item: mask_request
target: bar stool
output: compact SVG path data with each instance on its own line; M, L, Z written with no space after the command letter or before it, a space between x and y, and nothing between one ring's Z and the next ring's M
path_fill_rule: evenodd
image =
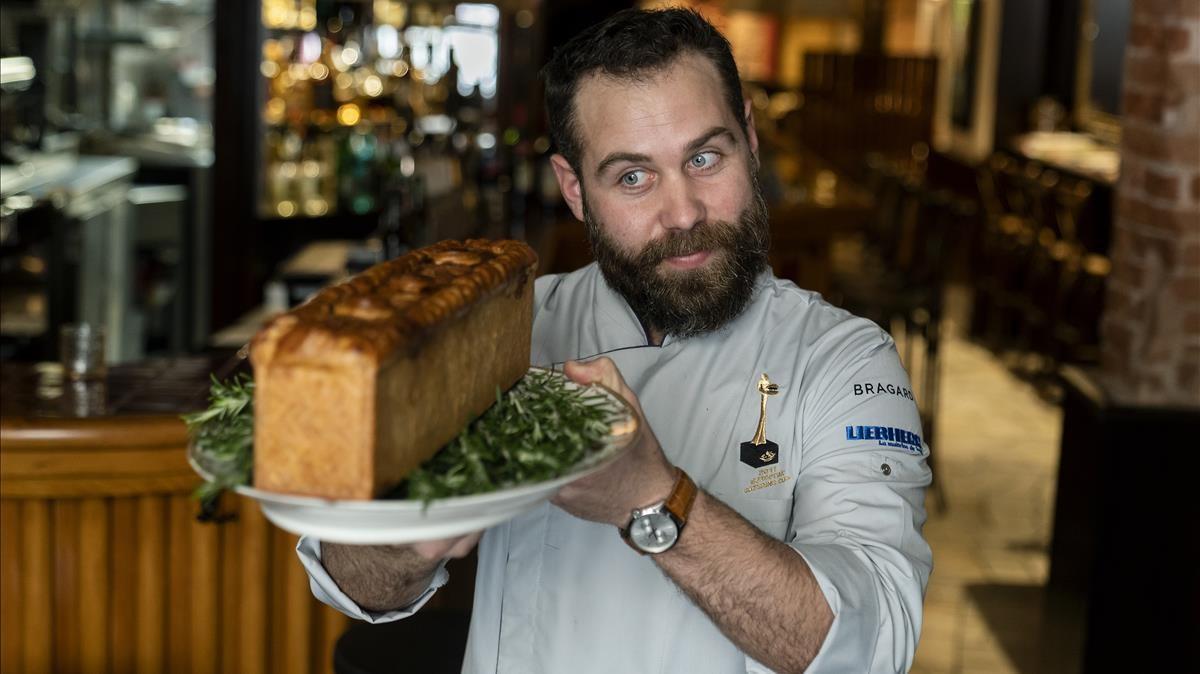
M1059 201L1057 188L1061 181L1059 173L1051 169L1046 169L1041 171L1036 180L1027 185L1030 212L1029 217L1036 223L1039 228L1047 228L1051 230L1056 238L1063 238L1063 232L1059 231Z
M996 254L1002 239L1000 223L1007 212L1003 199L1000 173L1010 160L1005 154L996 153L978 167L976 174L976 182L983 214L981 225L973 234L969 241L968 253L970 257L970 283L972 295L972 307L968 327L968 337L981 341L985 339L995 298L998 293L1001 270Z
M1059 312L1060 290L1066 261L1070 254L1070 246L1058 238L1052 229L1044 227L1039 230L1036 242L1030 247L1027 274L1023 285L1011 293L1011 304L1015 308L1016 334L1012 347L1025 357L1018 367L1018 373L1035 379L1043 368L1040 362L1048 353L1046 349L1046 336Z
M1099 323L1103 310L1106 285L1112 266L1108 256L1082 252L1070 262L1058 319L1053 326L1051 355L1056 363L1093 364L1099 362Z
M1103 254L1107 252L1096 229L1093 199L1094 187L1090 181L1081 179L1062 180L1055 191L1058 206L1056 212L1059 227L1065 240L1076 243L1089 252Z
M1021 217L1029 217L1031 213L1031 208L1028 197L1027 183L1035 179L1040 172L1040 164L1033 162L1022 162L1014 158L1005 156L1004 160L1000 161L997 176L1001 201L1005 213Z
M1030 274L1032 254L1037 241L1037 233L1029 221L1016 215L1006 215L998 222L998 230L993 241L991 253L994 257L992 275L982 289L988 296L989 313L985 318L987 322L983 337L986 344L995 351L1003 352L1014 349L1019 337L1021 316L1023 309L1023 289Z
M1042 360L1031 374L1036 378L1041 378L1054 372L1057 368L1052 359L1053 345L1053 328L1062 312L1068 274L1067 269L1072 257L1077 255L1077 246L1067 241L1050 236L1048 230L1044 230L1038 246L1034 263L1037 273L1032 277L1029 289L1029 302L1024 346L1032 353L1038 355Z
M1054 315L1055 307L1046 305L1045 298L1056 296L1063 262L1066 258L1064 247L1058 245L1062 240L1058 211L1057 188L1060 178L1057 172L1048 169L1040 171L1035 179L1025 182L1026 200L1030 215L1022 222L1027 231L1023 237L1026 242L1022 254L1028 258L1024 266L1025 275L1018 286L1007 289L1003 296L1011 312L1006 318L1011 322L1013 341L1008 345L1019 353L1037 358L1034 346L1034 333L1044 329Z

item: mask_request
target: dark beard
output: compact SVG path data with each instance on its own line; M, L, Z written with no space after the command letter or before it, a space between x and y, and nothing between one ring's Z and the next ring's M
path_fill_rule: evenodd
M677 230L666 236L651 241L637 254L630 256L618 248L588 208L585 193L583 210L592 252L605 279L612 288L622 295L645 327L680 339L715 331L726 325L742 312L752 295L757 275L768 265L769 233L768 215L756 175L751 173L752 198L739 215L738 222L702 222L687 230ZM658 266L668 258L682 256L705 250L713 252L706 264L698 269L661 272Z

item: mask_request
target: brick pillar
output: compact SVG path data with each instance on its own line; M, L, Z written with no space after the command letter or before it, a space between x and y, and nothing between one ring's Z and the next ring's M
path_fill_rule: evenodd
M1120 181L1117 187L1112 256L1113 267L1102 324L1102 368L1111 393L1131 405L1200 406L1200 0L1133 0L1131 25L1125 54Z

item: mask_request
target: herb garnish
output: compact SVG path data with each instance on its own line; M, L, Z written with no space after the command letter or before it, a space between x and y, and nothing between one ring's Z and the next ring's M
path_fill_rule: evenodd
M436 499L485 493L518 485L548 480L565 474L598 447L621 412L615 401L588 388L571 386L563 376L547 371L531 371L507 392L496 391L497 402L384 498L408 498L428 503ZM192 439L196 461L214 478L197 489L194 495L208 513L222 491L249 483L253 460L253 381L244 373L224 382L213 379L208 410L183 416Z
M563 475L585 458L609 432L619 410L611 399L582 387L570 387L562 376L545 371L535 371L528 374L506 393L497 392L497 402L437 454L410 475L408 481L398 490L409 498L428 502L441 498L484 493L527 483L536 483Z
M213 376L209 397L210 405L206 410L183 416L195 451L194 458L213 479L197 488L193 496L201 502L203 511L207 513L214 511L216 499L222 491L248 483L253 462L252 454L253 434L253 398L254 382L247 374L239 374L223 383Z

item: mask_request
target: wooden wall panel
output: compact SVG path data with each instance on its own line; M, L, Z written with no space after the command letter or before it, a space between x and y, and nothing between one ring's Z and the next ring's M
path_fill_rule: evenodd
M23 668L23 581L21 570L23 543L20 502L0 499L0 595L3 599L3 609L0 613L0 672L16 672Z
M193 517L188 517L191 543L191 578L190 595L192 603L190 644L191 650L191 673L196 674L214 674L218 672L217 659L220 639L219 600L220 588L219 545L218 525L200 523ZM189 500L189 504L194 512L195 506Z
M79 536L79 502L75 500L62 500L51 503L52 519L52 555L54 574L52 591L57 637L53 651L54 669L58 672L80 672L79 651L80 628L75 608L79 591L78 575L80 563Z
M240 658L243 636L243 627L239 618L244 596L242 585L241 571L243 556L241 541L243 525L241 516L218 526L221 549L220 553L221 575L219 601L219 609L221 617L221 626L220 641L221 645L220 662L222 672L233 672L240 671ZM222 507L236 510L241 505L242 500L223 496Z
M23 622L22 639L23 671L33 674L52 671L53 666L52 654L58 640L45 638L51 633L54 624L52 612L53 604L52 555L50 503L41 501L22 502L21 534L23 541L20 576L22 583L22 614L15 616L10 615L8 619Z
M120 451L90 445L79 437L68 438L56 455L56 445L26 428L29 438L11 442L7 426L0 426L4 441L0 466L0 613L0 672L179 673L215 674L219 672L313 674L332 672L333 647L349 620L314 600L294 551L296 539L267 522L256 504L237 497L225 497L223 507L233 517L219 524L196 521L197 505L189 496L197 481L185 464L183 443L159 447L153 440L168 436L161 428L153 435L127 433L130 446Z
M168 534L166 576L167 580L167 594L171 607L167 614L167 660L169 671L187 671L191 661L190 622L193 600L191 582L192 561L190 521L192 517L192 507L184 495L172 495L168 501Z
M81 501L79 505L79 567L78 608L76 612L79 634L79 656L80 672L107 672L109 662L108 651L109 637L110 583L112 575L109 563L111 499L89 498Z
M283 567L282 560L277 551L284 541L284 532L272 530L269 536L269 550L268 563L271 592L271 599L269 613L270 638L267 650L268 670L274 674L287 674L288 657L282 651L279 645L287 642L287 631L284 619L287 614L287 577Z
M238 510L242 525L241 586L243 590L243 600L241 604L241 635L242 641L239 671L245 674L261 674L267 671L267 645L271 636L268 631L267 610L272 589L267 543L271 532L267 521L258 509L252 505L248 504Z
M302 648L292 648L285 652L279 654L279 661L283 663L285 671L289 672L303 669L316 651L315 642L312 638L314 606L311 593L307 585L307 575L294 554L288 554L295 546L298 540L296 536L281 533L283 537L276 549L284 580L284 593L281 604L288 619L278 621L285 626L284 637L280 643L296 645L303 644Z
M111 646L110 671L114 674L121 674L136 671L136 645L138 606L137 598L138 576L136 572L140 557L139 545L143 542L138 535L139 511L138 503L132 498L112 498L111 503L111 527L110 574L109 642Z
M142 496L137 499L137 547L139 554L137 562L136 614L135 625L135 670L141 674L165 671L165 648L166 644L165 623L165 593L167 589L165 578L165 548L166 526L165 499L160 496Z

